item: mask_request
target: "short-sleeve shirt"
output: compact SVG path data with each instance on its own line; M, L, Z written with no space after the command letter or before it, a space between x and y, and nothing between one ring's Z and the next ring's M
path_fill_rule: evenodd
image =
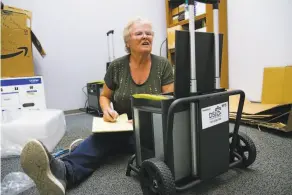
M126 113L129 119L132 119L131 98L133 94L143 93L150 94L162 94L162 86L175 82L174 81L173 69L172 66L166 58L152 54L151 55L151 69L147 80L142 84L136 84L132 78L130 71L129 62L130 55L127 55L114 60L109 66L104 79L105 83L109 89L113 90L113 94L111 98L111 102L112 102L115 110L120 114Z

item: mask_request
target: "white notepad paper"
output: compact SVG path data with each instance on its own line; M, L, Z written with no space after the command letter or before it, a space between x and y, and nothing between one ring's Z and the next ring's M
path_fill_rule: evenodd
M133 131L133 124L128 121L128 117L127 114L122 114L117 118L116 122L106 122L100 117L94 117L93 119L92 128L92 132L95 133L99 133L114 132Z

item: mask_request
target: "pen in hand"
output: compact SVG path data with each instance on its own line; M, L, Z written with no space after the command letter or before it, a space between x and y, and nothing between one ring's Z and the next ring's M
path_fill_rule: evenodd
M117 119L119 115L118 114L116 111L110 108L108 109L106 109L103 115L103 117L104 121L109 122L116 122Z
M118 115L116 111L112 110L111 109L109 113L113 120L116 121L118 117Z

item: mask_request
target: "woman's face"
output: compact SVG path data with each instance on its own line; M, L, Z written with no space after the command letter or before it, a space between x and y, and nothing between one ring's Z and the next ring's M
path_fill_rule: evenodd
M153 33L152 29L150 24L142 23L136 23L132 25L131 29L130 38L127 44L128 44L128 47L130 47L131 52L146 53L151 53L152 49Z

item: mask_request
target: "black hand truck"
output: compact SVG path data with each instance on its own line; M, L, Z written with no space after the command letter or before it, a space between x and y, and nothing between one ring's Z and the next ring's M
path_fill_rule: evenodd
M163 195L174 195L178 192L187 190L204 181L208 180L226 172L231 168L237 167L246 168L255 162L257 152L255 145L250 137L238 131L241 119L245 97L245 93L240 90L235 90L229 91L220 89L219 59L218 0L200 0L200 2L213 4L214 17L215 71L215 81L214 92L202 94L197 93L196 68L196 63L194 53L195 48L194 17L192 13L194 9L194 1L189 1L190 19L189 23L191 59L191 89L189 97L163 97L159 101L159 96L154 99L132 97L132 103L133 121L136 149L136 153L129 159L127 168L126 175L130 177L132 171L136 172L139 176L141 189L144 195L160 194ZM229 96L239 95L240 97L235 123L233 132L229 130Z

